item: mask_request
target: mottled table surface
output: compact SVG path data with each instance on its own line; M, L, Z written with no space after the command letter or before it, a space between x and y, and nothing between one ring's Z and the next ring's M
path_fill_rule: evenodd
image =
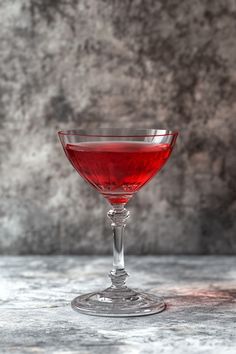
M57 353L62 354L79 353L88 354L125 353L129 354L144 353L231 353L236 354L236 257L218 256L196 256L126 257L127 269L131 275L128 285L156 292L166 298L167 310L159 314L137 318L102 318L83 315L75 312L70 307L70 300L78 294L105 287L110 284L106 274L110 269L111 257L59 256L43 257L45 256L13 257L0 257L0 353Z

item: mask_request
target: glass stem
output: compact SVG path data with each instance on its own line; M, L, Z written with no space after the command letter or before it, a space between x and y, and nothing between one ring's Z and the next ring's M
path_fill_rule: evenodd
M124 208L124 204L115 204L112 209L108 213L108 215L112 221L113 239L113 268L109 275L111 279L112 284L111 288L116 289L126 288L125 282L128 274L125 270L124 265L124 246L123 241L124 231L126 224L126 220L129 216L129 211Z

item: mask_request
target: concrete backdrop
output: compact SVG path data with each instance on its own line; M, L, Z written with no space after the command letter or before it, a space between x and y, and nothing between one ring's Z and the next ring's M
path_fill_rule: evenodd
M13 0L0 2L0 246L0 254L43 253L89 253L98 254L111 252L111 233L106 214L109 208L108 203L80 178L67 161L56 136L57 130L62 129L123 126L141 128L149 127L179 129L180 135L176 149L163 171L130 202L129 209L132 215L127 226L126 249L128 253L144 254L151 253L236 253L236 4L235 0L176 1L162 0L103 0Z

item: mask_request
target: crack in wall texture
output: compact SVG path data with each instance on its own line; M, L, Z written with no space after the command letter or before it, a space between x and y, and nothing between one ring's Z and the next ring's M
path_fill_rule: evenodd
M112 245L111 232L106 213L109 208L108 203L80 178L66 159L55 133L60 129L110 127L161 128L178 129L180 133L176 148L170 160L160 174L139 192L129 204L131 216L127 226L126 252L139 254L156 253L236 253L236 41L236 4L234 0L177 1L159 0L110 1L36 0L12 0L0 2L1 27L0 32L0 177L0 252L13 254L38 253L91 253L95 254L110 253Z

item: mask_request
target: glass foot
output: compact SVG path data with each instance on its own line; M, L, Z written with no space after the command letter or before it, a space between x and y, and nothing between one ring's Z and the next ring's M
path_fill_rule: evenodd
M155 295L137 291L130 289L126 287L118 289L111 287L99 292L95 292L82 295L77 297L72 301L71 305L73 309L82 313L90 315L108 317L122 317L141 316L155 314L161 312L165 309L165 304L163 300Z

